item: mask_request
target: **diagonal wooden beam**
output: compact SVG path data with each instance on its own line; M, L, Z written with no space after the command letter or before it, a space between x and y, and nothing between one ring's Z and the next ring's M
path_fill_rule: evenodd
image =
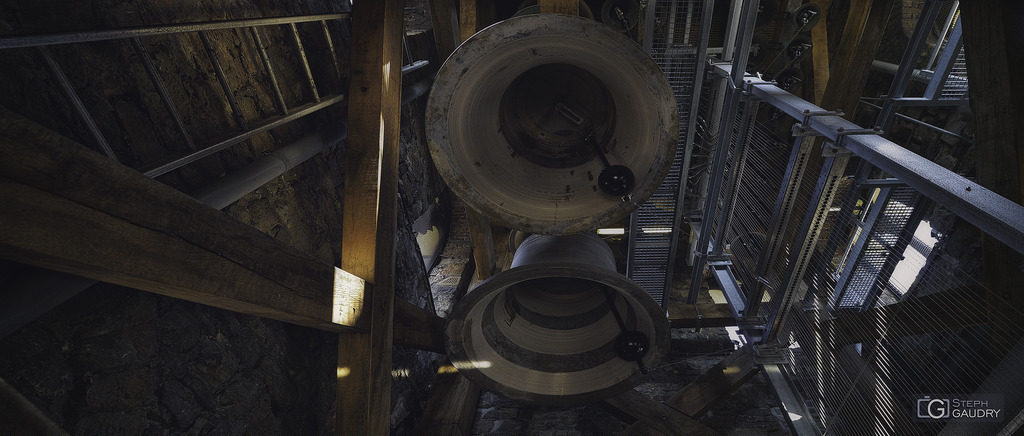
M664 404L692 418L696 419L704 415L709 410L734 392L751 378L756 375L760 368L754 361L753 354L745 347L734 352L676 393L668 400ZM626 430L625 434L643 434L650 427L647 423L637 421Z
M0 110L0 182L0 254L2 258L222 308L331 331L352 331L367 327L367 320L362 318L363 280L298 250L189 197L5 109Z
M630 389L624 393L604 401L601 403L615 415L628 422L635 421L640 424L636 428L630 427L631 430L638 430L634 434L627 431L627 435L637 434L646 435L656 434L675 435L695 435L708 436L717 435L718 432L699 422L695 419L663 403L654 400L634 390Z
M369 322L369 332L339 335L338 360L337 430L339 435L385 435L390 433L391 387L395 277L395 237L397 225L398 173L401 77L404 5L403 0L356 1L352 14L353 19L349 116L349 134L345 156L346 162L343 226L342 267L374 285L367 299Z
M454 366L446 360L444 365L439 368L435 378L430 397L426 404L419 427L415 434L430 435L468 436L472 435L472 426L479 400L480 388L460 374Z

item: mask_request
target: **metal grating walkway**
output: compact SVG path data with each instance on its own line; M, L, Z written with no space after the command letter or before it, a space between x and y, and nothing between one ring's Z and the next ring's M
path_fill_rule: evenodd
M686 177L684 168L692 130L691 117L695 81L701 66L698 62L699 42L708 38L701 38L701 19L704 1L699 0L657 1L648 6L653 8L653 34L650 38L650 54L662 69L674 91L678 109L680 133L673 165L662 184L651 197L632 214L628 230L630 249L627 258L627 276L636 282L663 307L667 307L667 292L671 284L673 266L680 225L680 200L681 181Z

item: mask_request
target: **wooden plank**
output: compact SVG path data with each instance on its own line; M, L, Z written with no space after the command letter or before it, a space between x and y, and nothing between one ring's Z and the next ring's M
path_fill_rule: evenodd
M759 371L759 367L755 364L752 353L745 347L737 350L683 388L669 399L666 404L692 417L697 418L704 415L708 410L730 395Z
M404 5L402 0L355 2L352 14L353 18L349 115L349 134L346 151L346 171L343 227L342 268L374 284L367 301L370 325L369 332L339 335L338 357L337 434L385 435L390 433L391 382L394 310L394 272L400 118L400 99Z
M490 277L493 273L495 269L496 259L494 249L493 233L488 219L473 210L467 207L466 212L473 249L473 257L475 261L476 269L476 277L480 279L485 279Z
M830 62L828 47L828 36L827 19L832 0L812 0L811 3L817 4L821 10L821 17L816 25L811 29L812 49L811 59L813 75L812 77L813 95L813 102L820 106L830 74L829 68Z
M425 407L419 427L416 433L426 435L471 435L473 421L479 401L480 388L457 372L457 369L448 360L438 369L433 389ZM474 278L475 261L471 258L466 262L453 296L453 304L464 296Z
M1024 65L1020 55L1024 47L1024 36L1020 33L1024 25L1024 5L1017 1L962 2L961 7L965 54L968 68L969 99L973 117L976 163L976 171L980 185L1016 202L1024 205L1024 86L1016 75ZM1024 332L1024 319L1018 315L1024 308L1024 295L1019 284L1024 282L1024 256L986 234L981 245L985 274L983 283L990 291L987 299L992 309L989 315L993 326L999 325L992 343L994 359L1001 359L1003 353L1011 349Z
M419 307L400 298L396 298L394 309L394 344L406 347L443 354L445 353L445 319L431 313Z
M438 370L432 390L423 412L423 417L415 434L428 435L450 435L467 436L472 435L472 426L479 400L480 388L460 374L447 360Z
M0 228L0 257L64 272L235 311L333 331L355 330L369 325L362 316L363 280L298 250L158 182L114 162L12 112L0 109L0 152L5 158L0 160Z
M697 304L693 305L685 304L672 304L669 308L669 321L672 328L720 327L731 326L736 326L737 322L728 304ZM698 315L700 318L698 323Z
M438 56L442 63L453 51L461 40L459 30L459 17L455 7L454 0L430 0L429 2L432 25L433 35Z
M890 13L893 9L894 0L853 0L851 5L836 54L831 66L829 79L822 97L820 106L828 110L841 109L851 117L865 86L868 75L871 70L870 65L876 54Z
M460 40L465 41L475 33L479 29L477 5L477 0L460 0L459 17L459 22Z
M985 293L982 289L964 288L912 299L893 304L872 309L868 311L845 315L830 319L822 323L822 331L834 333L835 346L864 342L872 342L882 337L892 338L938 331L947 331L984 324L986 320L986 306L982 303Z
M734 352L676 393L664 404L692 418L696 419L704 415L709 410L730 395L759 371L759 366L755 364L752 353L745 347ZM626 430L625 434L644 434L651 426L639 420Z
M11 435L30 434L64 436L68 434L33 404L7 383L4 379L0 378L0 434Z
M540 0L539 3L541 13L552 13L570 15L579 15L579 0Z
M663 403L654 400L634 390L630 389L624 393L603 401L601 405L611 409L612 414L622 417L624 415L644 424L657 432L669 435L701 435L708 436L720 434L718 432L675 409ZM640 434L652 434L648 429L644 429Z

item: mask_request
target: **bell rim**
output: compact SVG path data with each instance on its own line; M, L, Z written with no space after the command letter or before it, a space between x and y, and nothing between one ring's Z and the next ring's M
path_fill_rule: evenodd
M589 280L612 287L618 292L628 294L646 310L654 328L650 349L644 359L646 367L656 367L667 357L671 343L671 328L664 311L651 296L630 279L616 272L581 263L561 262L557 265L547 264L533 264L520 266L496 274L469 291L452 309L447 318L445 329L445 350L449 359L459 372L482 388L499 394L511 399L540 405L561 406L590 403L606 399L631 389L649 376L640 372L639 367L626 378L617 383L601 389L571 395L553 395L527 391L502 384L487 375L473 364L462 339L465 319L469 311L483 300L503 291L516 284L539 278L579 278Z

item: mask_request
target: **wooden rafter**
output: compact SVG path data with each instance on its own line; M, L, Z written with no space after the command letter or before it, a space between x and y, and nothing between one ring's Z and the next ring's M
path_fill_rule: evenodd
M134 171L7 110L0 110L0 152L5 156L0 161L0 228L0 257L68 273L239 312L332 331L351 331L365 328L367 321L360 316L364 283L359 278L296 249L190 197Z
M349 116L349 134L346 152L345 193L343 223L342 267L374 285L366 297L369 332L339 335L338 359L337 434L385 435L390 433L392 349L393 344L395 235L397 226L397 202L401 77L404 4L403 0L380 0L354 3L353 19Z

